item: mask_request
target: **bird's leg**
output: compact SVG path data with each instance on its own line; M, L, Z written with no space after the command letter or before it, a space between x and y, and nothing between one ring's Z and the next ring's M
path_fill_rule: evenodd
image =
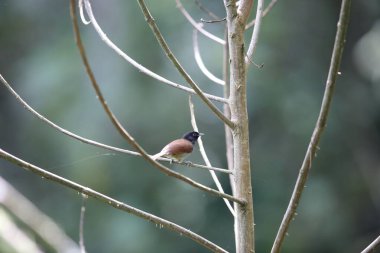
M187 166L191 167L190 166L194 164L190 161L184 161L183 163Z

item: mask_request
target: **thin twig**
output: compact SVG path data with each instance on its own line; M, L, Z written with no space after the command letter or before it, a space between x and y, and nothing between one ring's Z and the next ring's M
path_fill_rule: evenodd
M105 100L98 85L90 66L87 59L83 45L81 42L79 30L78 25L76 18L75 7L75 0L70 0L70 11L71 15L77 43L81 56L87 72L101 104L107 115L115 127L124 139L135 149L140 153L143 158L156 168L165 174L180 180L189 184L196 188L200 189L214 195L221 196L227 195L227 199L234 199L242 204L241 200L237 199L230 195L222 193L216 190L212 189L197 182L177 172L171 170L165 166L152 159L150 155L137 143L133 137L121 124L111 110ZM90 9L90 3L86 0L84 0L86 9Z
M130 155L137 156L141 156L141 154L137 152L119 148L108 145L88 139L73 133L61 127L49 120L47 118L40 114L24 101L19 94L15 92L4 78L0 75L0 81L25 109L26 109L39 119L47 124L51 127L68 136L84 143L108 150ZM170 162L184 166L217 171L219 172L231 174L231 171L225 169L217 168L212 167L212 168L202 165L193 163L172 161L171 159L163 158L158 158L157 160L168 162Z
M245 62L246 62L246 66L247 68L252 61L252 58L256 48L259 36L260 28L261 28L261 24L263 9L264 0L258 0L257 3L256 22L255 26L254 27L251 39L248 50L247 50Z
M230 92L230 83L229 68L230 64L229 59L229 45L228 43L224 46L223 51L223 77L225 84L223 88L224 97L228 99ZM233 171L235 170L234 165L233 167L234 162L233 151L234 153L233 146L233 136L231 130L231 129L226 126L225 127L226 153L227 162L228 166L227 165L228 170ZM231 112L230 105L228 104L224 104L223 107L224 114L229 118L231 117ZM231 175L229 178L230 179L230 183L233 195L235 195L235 183L234 179ZM225 36L226 42L228 39L228 33L227 28L226 26L225 32Z
M220 17L219 17L215 14L209 10L205 7L204 6L199 0L195 0L196 5L200 8L199 9L203 11L207 14L214 19L220 19Z
M195 131L199 132L195 117L194 109L194 105L191 98L191 95L189 95L189 106L191 118L191 123L194 130ZM207 166L211 166L211 162L209 160L204 147L203 144L202 138L199 138L198 142L199 144L199 149L203 159ZM215 184L220 192L224 192L223 188L217 176L214 171L210 171L210 173ZM223 199L231 213L235 218L236 214L231 204L227 199Z
M265 17L271 10L277 2L279 0L272 0L264 10L262 14L262 17ZM249 29L250 28L254 25L255 25L256 21L256 19L254 19L248 23L245 28L245 29Z
M369 245L360 253L374 253L377 247L379 247L380 243L380 236L378 237Z
M180 235L184 235L198 243L203 246L215 252L228 252L223 249L217 245L195 233L189 230L174 223L161 218L152 214L148 213L136 208L114 199L108 196L74 182L38 167L32 164L26 162L17 157L14 156L1 149L0 150L0 157L18 166L34 173L44 178L55 182L72 189L78 192L94 198L111 206L118 209L122 210L153 223L171 230L180 234Z
M197 23L186 10L183 6L180 0L176 0L177 7L180 11L195 29L196 29L210 39L222 45L224 45L226 42L222 39L214 35L203 29L203 24L201 23Z
M198 31L195 29L194 28L193 35L193 40L194 56L197 64L200 69L204 75L212 81L218 84L223 85L224 85L224 81L218 78L209 71L205 65L202 59L199 49L198 40L198 35L197 37Z
M97 22L94 15L90 4L88 0L81 0L84 1L85 7L86 12L91 23L100 37L106 44L108 46L124 59L141 72L159 81L174 87L192 94L196 94L196 92L192 89L171 81L153 72L137 62L130 57L112 42L108 37L103 31ZM205 97L218 102L227 103L228 101L220 97L205 93ZM88 23L83 23L86 24Z
M85 17L83 9L83 0L79 0L78 3L78 4L80 15L81 20L83 24L87 25L91 23L91 20L87 20Z
M210 23L208 24L212 23L210 24L222 22L226 21L226 17L225 17L221 19L207 20L206 20L202 18L199 20L204 23Z
M343 0L342 2L337 29L328 76L319 116L314 129L310 142L301 167L299 173L290 201L274 242L271 253L279 253L290 224L295 214L311 168L312 162L315 157L321 137L326 125L333 95L334 87L335 87L343 52L348 24L349 20L351 0Z
M138 2L147 22L159 43L162 48L167 56L172 62L175 67L184 78L191 87L195 90L197 94L204 102L214 113L220 120L226 124L231 128L235 127L234 123L229 119L205 96L203 92L184 69L178 61L170 49L157 26L144 1L142 0L138 0Z
M79 230L79 244L81 252L82 253L86 253L85 245L84 240L84 220L86 208L86 201L88 198L89 197L85 194L82 194L82 201L80 213Z

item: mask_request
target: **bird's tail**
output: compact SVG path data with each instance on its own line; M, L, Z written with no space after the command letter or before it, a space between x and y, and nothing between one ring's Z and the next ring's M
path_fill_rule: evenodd
M151 159L154 160L155 160L163 156L163 154L164 156L166 152L167 151L163 150L162 151L156 154L151 156Z

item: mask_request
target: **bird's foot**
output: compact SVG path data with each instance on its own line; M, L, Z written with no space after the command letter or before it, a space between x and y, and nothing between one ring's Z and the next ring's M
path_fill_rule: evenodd
M183 163L187 166L189 167L193 165L194 164L190 161L184 161Z

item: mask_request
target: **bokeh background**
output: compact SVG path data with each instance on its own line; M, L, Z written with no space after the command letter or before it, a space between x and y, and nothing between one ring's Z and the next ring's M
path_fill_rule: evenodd
M353 1L347 41L329 120L296 217L290 228L282 252L359 252L380 234L380 2L376 0ZM263 22L260 39L254 61L265 66L261 70L251 65L249 72L248 91L257 252L269 252L286 208L319 111L330 60L341 1L330 0L318 1L280 0ZM0 148L45 169L188 228L215 242L230 252L234 252L233 220L223 201L164 175L140 158L111 152L81 143L54 130L25 110L4 87L0 87ZM99 104L82 65L74 40L69 13L69 1L24 0L0 0L0 72L29 104L52 121L79 135L114 146L130 148L113 127ZM123 124L143 147L152 154L159 151L164 144L191 129L187 93L167 86L140 73L104 44L91 26L81 25L82 35L92 67L110 106ZM92 199L88 199L84 228L85 243L88 252L208 252L188 239ZM111 0L107 1L93 0L92 5L99 23L110 38L138 62L171 80L185 84L158 46L143 17L136 1ZM1 159L0 174L43 212L54 220L73 240L78 241L79 217L82 199L78 193L39 177ZM222 96L222 87L212 83L201 74L193 58L192 27L179 12L174 1L156 1L148 0L147 4L172 49L185 68L205 91ZM213 166L226 167L224 133L224 127L201 101L195 97L196 116ZM200 49L206 64L215 75L222 77L222 47L199 35ZM174 169L210 186L214 186L208 171L170 165ZM2 204L1 208L10 215L17 226L37 242L44 252L55 252L14 216ZM193 1L184 1L185 6L195 19L209 18ZM225 16L222 1L200 1L221 18ZM208 24L205 28L222 38L224 30L222 24ZM0 252L16 252L1 238ZM230 192L228 176L219 175L226 191ZM197 149L189 160L202 163ZM247 41L252 33L248 30Z

